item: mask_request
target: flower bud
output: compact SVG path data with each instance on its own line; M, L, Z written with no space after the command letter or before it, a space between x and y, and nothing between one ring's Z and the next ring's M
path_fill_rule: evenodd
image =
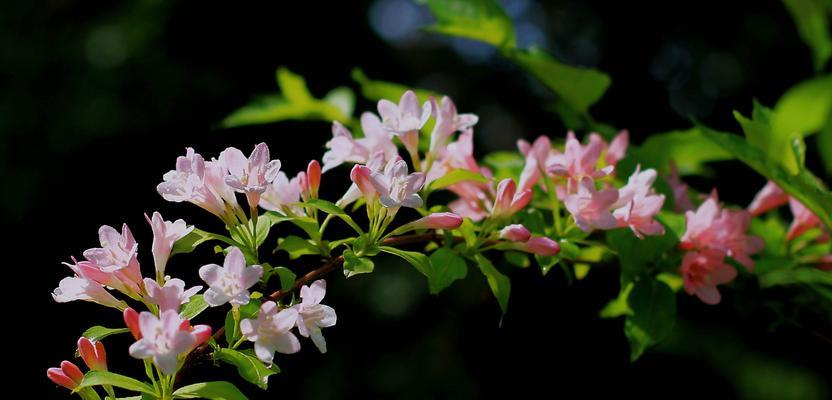
M528 241L531 235L527 228L520 224L514 224L504 227L500 232L500 238L508 240L514 242L524 242Z
M142 335L139 326L139 313L132 308L128 308L123 311L123 316L125 324L130 331L134 339L138 340L142 338Z
M533 237L524 243L522 250L531 253L542 256L554 256L558 254L560 250L559 244L553 240L547 237Z
M83 379L84 375L76 365L68 361L62 361L59 368L49 368L47 371L47 377L55 383L68 389L73 390L80 384Z
M317 160L313 160L308 164L306 173L309 187L309 191L312 198L317 198L321 180L321 166Z
M372 197L377 193L372 183L371 178L372 172L370 168L362 165L355 165L351 171L350 178L357 186L368 202L370 201Z
M81 337L77 342L79 354L89 369L99 371L107 371L107 365L106 352L103 344L100 340L94 343L89 339L85 337Z
M439 213L433 213L418 220L413 223L415 229L456 229L462 224L463 218L456 214L448 212L443 212Z

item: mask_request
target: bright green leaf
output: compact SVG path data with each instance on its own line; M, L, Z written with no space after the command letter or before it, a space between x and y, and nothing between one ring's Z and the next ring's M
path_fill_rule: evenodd
M445 247L441 247L431 254L428 272L428 277L429 289L431 294L437 294L449 286L456 280L465 278L467 274L467 266L464 259L451 250Z
M112 335L125 333L129 332L129 328L109 328L101 326L93 326L86 330L82 335L82 336L87 338L93 341L99 341L107 337Z
M464 239L465 243L468 248L472 248L476 245L477 239L477 235L475 230L475 226L471 219L467 217L465 217L462 224L458 229Z
M343 114L348 116L353 115L356 99L355 93L349 87L337 87L326 94L323 100L328 103L338 108Z
M184 386L174 391L174 398L191 399L226 400L249 400L237 387L228 382L222 381L214 381L212 382L203 382Z
M428 30L446 35L462 37L487 43L498 48L508 48L516 46L516 39L511 20L501 6L496 0L427 0L426 4L437 20L436 24L428 28Z
M670 172L670 162L674 161L680 175L706 174L708 170L704 164L708 162L733 159L732 154L708 140L696 127L686 130L681 130L651 135L641 146L628 148L628 157L620 162L616 170L625 171L633 171L636 163L641 164L642 169L649 168L654 168L661 174L666 174ZM629 166L621 165L627 161Z
M225 236L208 232L195 228L190 233L175 242L172 248L171 255L189 253L195 250L198 245L210 240L218 240L230 245L237 245L232 239Z
M483 162L492 169L495 178L499 179L512 178L518 177L522 170L525 164L525 159L519 152L513 151L500 151L489 153L484 157Z
M265 390L268 386L268 378L280 372L279 368L274 363L269 368L253 354L248 354L228 348L221 348L214 352L214 359L227 363L236 367L239 374L243 379L256 385Z
M633 282L629 282L622 287L617 298L612 300L600 311L599 316L602 318L616 318L621 316L632 315L632 311L629 306L628 301L629 296L634 286Z
M285 267L279 267L281 266L273 268L275 272L278 276L280 281L281 290L285 291L291 289L294 285L296 278L296 274L289 269Z
M435 190L447 187L454 184L465 181L484 183L488 183L490 181L486 177L479 173L459 168L461 169L455 169L430 183L430 190Z
M319 254L320 250L315 244L310 241L291 234L285 238L280 239L277 250L281 250L286 251L293 260L305 255L312 255Z
M516 267L523 268L527 268L531 265L528 254L523 253L518 251L507 251L503 253L505 260Z
M374 268L374 262L368 258L356 256L352 250L347 249L343 252L344 262L344 273L347 278L360 274L369 273L373 272Z
M407 251L387 246L380 246L379 249L383 252L395 255L405 260L428 278L431 270L430 259L425 254L417 252Z
M821 71L832 56L832 37L830 36L828 14L832 7L828 1L825 5L822 0L782 0L784 4L789 11L797 27L799 33L802 39L811 50L813 58L815 71Z
M190 320L197 316L210 306L205 302L203 294L198 294L193 296L189 300L189 302L185 304L181 310L181 314L184 319Z
M367 99L373 101L377 101L382 99L386 99L397 103L402 95L408 90L413 90L421 103L428 101L431 96L440 99L442 95L428 90L412 88L407 86L391 82L371 80L366 76L362 70L355 67L352 71L352 78L360 85L362 94Z
M85 375L82 381L75 390L76 391L88 387L108 385L131 391L156 395L156 392L152 386L146 383L127 376L122 375L106 371L88 371Z

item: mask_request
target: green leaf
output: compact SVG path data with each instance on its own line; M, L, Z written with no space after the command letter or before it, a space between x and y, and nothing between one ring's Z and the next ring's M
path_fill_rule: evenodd
M407 251L387 246L380 246L379 249L383 252L395 255L405 260L420 272L427 277L429 277L431 269L430 260L424 253Z
M816 147L819 151L827 177L832 177L832 118L830 118L826 125L816 137L817 142Z
M354 68L351 73L353 80L360 85L362 94L367 99L373 101L384 99L397 102L404 93L408 90L413 90L417 96L420 103L426 102L432 96L438 99L443 96L438 93L423 89L417 89L407 86L395 83L383 81L372 80L367 77L362 70L358 68Z
M205 302L203 294L198 294L191 297L188 303L185 304L181 310L181 314L184 319L190 320L197 316L210 306Z
M296 279L296 274L289 269L285 267L280 267L280 266L273 269L278 276L280 281L281 290L287 291L293 287Z
M279 368L274 363L269 368L259 360L256 356L231 349L225 348L221 348L214 352L214 359L227 363L236 367L239 374L243 379L256 385L265 390L268 388L268 378L280 372Z
M355 93L348 87L341 86L343 87L337 87L326 94L323 100L328 103L338 108L343 114L348 116L353 115L356 99Z
M775 106L771 120L772 137L770 141L772 148L760 147L769 157L782 161L777 154L792 154L781 150L788 146L794 138L800 138L822 130L827 124L832 114L832 74L830 74L802 82L791 88L780 98ZM794 164L795 159L791 158L789 163L784 164L787 170L795 174L799 165Z
M733 155L704 136L696 127L686 130L680 130L650 135L642 145L637 147L631 146L628 150L629 156L620 162L617 170L630 172L635 169L635 164L640 163L643 169L654 168L661 174L666 174L670 172L670 161L674 162L680 175L707 174L709 171L704 164L708 162L733 159Z
M281 250L286 251L293 260L305 255L312 255L319 254L320 250L315 244L310 241L291 234L285 238L280 239L277 250Z
M237 387L228 382L222 381L212 381L193 384L181 387L173 393L175 398L190 399L225 400L249 400Z
M821 71L824 67L832 54L832 37L830 37L828 16L828 12L832 7L828 1L825 5L822 0L782 0L784 4L792 16L802 39L811 50L813 58L815 71Z
M347 278L360 274L369 273L374 270L374 262L368 258L356 256L352 250L347 249L343 252L344 262L344 273Z
M201 244L211 240L218 240L230 245L238 245L232 239L225 236L208 232L195 228L191 232L175 242L171 251L171 256L178 254L189 253L193 251Z
M630 342L631 350L631 361L637 360L649 346L656 344L667 336L671 331L675 322L676 310L675 296L672 290L662 282L650 279L642 279L635 284L628 298L628 304L632 314L628 316L625 322L625 334Z
M541 211L536 208L529 208L518 213L522 224L532 233L545 236L547 224Z
M760 286L764 288L782 285L807 284L811 284L832 285L832 273L812 267L803 267L799 268L782 268L774 269L769 272L759 276L759 280Z
M606 232L607 242L611 248L617 252L620 261L622 281L627 282L633 281L637 275L644 273L649 266L657 264L666 253L675 247L678 243L678 238L670 232L657 236L647 236L643 239L639 239L628 229L614 229Z
M318 120L328 122L335 120L348 124L351 120L351 113L344 112L349 109L346 96L347 88L339 88L337 93L330 92L324 100L314 98L309 91L303 78L285 68L278 68L277 73L277 79L281 94L261 97L238 109L223 120L223 125L227 127L278 122L285 120Z
M516 40L511 19L496 0L427 0L426 4L436 18L438 23L426 29L430 31L452 36L462 37L487 43L499 48L510 48L516 46Z
M255 235L255 245L258 249L265 241L273 224L273 218L265 214L258 216ZM247 243L247 241L241 234L238 229L230 231L231 238L240 243ZM242 224L238 225L238 228L250 232L252 229L252 224L250 221L248 225Z
M622 287L617 298L612 300L600 311L599 316L602 318L616 318L621 316L632 315L632 311L629 306L628 301L629 296L634 286L632 282L629 282Z
M480 270L486 278L493 294L499 303L501 310L501 318L506 314L507 310L511 287L510 279L505 275L499 272L489 260L483 255L478 253L475 257Z
M359 234L363 234L363 231L344 210L335 204L325 200L319 199L310 199L303 203L299 203L299 205L311 207L332 215L334 215L341 219Z
M557 256L548 256L534 255L535 259L541 270L542 275L547 275L551 268L557 265L561 258Z
M806 169L802 169L795 175L790 174L783 166L770 159L759 149L748 144L738 136L712 130L701 125L700 128L706 136L714 142L733 154L738 159L765 177L773 181L781 188L799 201L821 219L826 226L832 228L832 193L825 189L819 179Z
M129 328L109 328L101 326L93 326L86 330L82 335L84 337L96 342L101 340L107 337L112 335L125 333L129 332Z
M492 169L495 178L499 180L507 178L515 178L519 176L525 164L525 159L519 152L513 151L500 151L490 153L485 156L483 162Z
M429 290L431 294L437 294L449 286L456 280L465 278L467 274L467 266L464 259L448 248L441 247L433 252L430 257L430 262L428 266L428 276Z
M516 251L507 251L503 253L505 260L516 267L523 268L528 268L531 264L528 255L524 253Z
M482 183L487 183L490 181L486 177L479 173L464 169L456 169L437 179L430 184L430 190L435 190L447 187L454 184L465 181L470 181Z
M542 50L536 49L524 50L516 49L508 53L508 57L521 66L557 95L570 107L579 113L586 114L590 106L596 103L604 94L611 83L611 79L607 74L595 69L575 67L564 64L556 60Z
M83 388L96 386L107 385L121 388L126 390L150 394L154 395L158 395L151 385L140 381L130 377L106 371L88 371L85 375L82 381L74 391L78 391Z
M462 224L458 229L462 236L464 240L466 245L469 249L473 248L476 244L477 240L477 235L475 231L475 226L471 219L467 217L465 217Z

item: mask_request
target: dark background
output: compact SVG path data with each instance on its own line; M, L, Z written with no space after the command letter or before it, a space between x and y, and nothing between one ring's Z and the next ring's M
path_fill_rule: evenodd
M193 206L163 202L154 187L188 145L210 158L230 144L249 152L254 144L265 141L290 175L321 154L331 129L323 122L292 122L222 130L220 120L256 95L275 92L274 69L283 65L306 77L313 94L321 96L335 86L353 85L348 72L358 65L372 78L400 82L451 94L460 109L481 115L475 140L478 154L513 148L516 138L565 134L560 121L541 107L549 95L523 72L476 43L437 37L417 30L432 20L425 10L404 0L361 2L205 2L54 0L5 4L0 26L0 166L4 184L3 217L8 237L6 267L7 312L5 330L15 354L5 365L19 369L13 376L26 381L26 398L57 398L66 394L45 378L45 369L73 356L74 340L91 324L120 326L118 314L87 303L55 304L48 294L69 271L59 263L96 244L98 226L129 224L140 242L141 260L149 269L151 235L141 213L160 210L167 219L183 218L214 230L221 227ZM338 325L325 331L331 352L321 356L307 339L301 354L276 357L284 373L271 378L271 397L240 381L252 398L293 397L473 398L539 392L544 396L600 393L729 398L821 398L830 395L832 345L810 328L773 324L773 314L726 289L724 304L712 308L684 295L679 297L681 321L667 343L631 365L621 320L599 320L597 311L619 291L616 266L594 268L585 280L569 285L561 270L543 277L534 269L510 271L513 285L509 313L499 328L499 312L483 278L474 271L439 296L429 296L422 276L393 259L378 259L376 273L349 280L332 274L326 302L338 310ZM662 5L593 1L505 1L523 45L538 44L565 62L599 68L613 77L611 89L592 112L597 119L629 130L637 144L649 134L688 127L690 115L718 128L737 131L731 110L749 113L753 97L770 106L790 86L812 75L810 56L781 3L768 0L747 3L718 1L668 2ZM745 205L764 180L737 163L724 163L718 176L692 181L697 190L718 187L724 200ZM192 280L199 266L219 260L207 249L173 259L168 273ZM113 370L141 374L126 352L130 340L123 336L106 340ZM339 169L324 176L325 193L334 199L348 186L346 169ZM277 261L300 272L315 267L315 260ZM212 379L234 379L235 371L228 367L208 373ZM221 315L205 313L198 322L221 321ZM375 109L373 104L359 99L357 111ZM202 371L195 371L184 377L189 383Z

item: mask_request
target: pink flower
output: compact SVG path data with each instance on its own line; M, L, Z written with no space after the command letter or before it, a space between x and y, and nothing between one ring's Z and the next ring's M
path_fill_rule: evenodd
M520 224L512 224L504 227L500 232L500 238L508 240L514 242L524 242L528 241L531 235L527 228Z
M531 199L532 193L530 189L525 190L518 193L514 182L511 178L506 178L499 183L497 187L497 193L492 212L492 216L498 218L510 217L519 211L527 205Z
M368 169L357 170L355 165L351 171L350 177L353 183L344 194L336 203L339 207L344 207L354 202L363 196L365 197L365 200L370 201L376 193L370 181L370 177L373 172L377 172L382 170L384 166L384 154L380 151L373 154L365 165L361 166ZM361 186L357 185L360 180Z
M429 102L425 102L422 106L420 111L417 95L412 91L408 90L402 96L398 105L388 100L383 99L378 102L378 111L381 116L383 127L387 130L397 134L410 154L415 154L418 149L418 137L419 131L425 124L430 116L431 110L431 106Z
M143 291L142 285L141 276L133 277L137 274L128 269L123 269L112 272L104 272L100 266L90 261L78 261L72 258L72 263L62 263L67 266L79 277L86 278L96 282L106 287L114 289L135 299L140 299ZM134 280L138 277L138 281Z
M102 341L93 342L89 339L85 337L81 337L77 342L78 352L85 363L90 370L103 371L107 371L107 363L106 352Z
M184 220L179 219L174 222L164 220L159 212L154 212L151 220L145 213L145 218L151 226L153 233L152 253L154 257L155 267L159 277L163 277L165 272L165 267L173 247L174 243L188 234L195 228L186 224Z
M225 183L240 193L245 193L250 207L255 208L259 202L260 197L266 190L268 185L276 179L281 166L280 160L270 160L269 148L264 142L256 145L248 160L241 151L233 147L229 147L220 154L220 160L228 169L229 174L225 178Z
M455 200L448 205L450 210L464 218L470 218L472 221L477 222L488 216L488 211L481 206L476 200L469 198L460 198Z
M384 207L396 209L400 207L419 208L422 204L422 200L418 193L424 185L425 177L423 173L416 172L408 175L407 163L400 159L389 160L386 166L383 173L373 172L369 179L373 187L380 196L381 203Z
M240 329L243 336L248 340L254 342L255 353L260 360L267 364L272 364L275 352L286 354L292 354L300 351L300 343L295 335L290 331L296 324L298 317L298 312L294 307L278 311L277 303L268 300L261 305L256 319L243 319L240 323Z
M688 186L680 179L675 163L671 159L670 166L670 175L665 177L666 181L671 188L674 198L674 210L677 212L683 212L691 210L695 208L688 196Z
M367 202L369 202L376 196L377 192L374 187L371 179L373 172L371 169L363 165L355 165L352 170L350 176L353 183L364 197Z
M747 209L751 214L753 216L758 216L770 210L786 204L789 200L789 196L778 186L772 181L768 181L764 187L756 194L752 202Z
M474 114L458 114L454 103L448 96L443 96L441 100L441 107L437 102L435 98L430 99L433 114L436 120L431 136L430 151L433 153L441 151L446 145L451 135L457 131L465 131L469 129L478 122L478 117Z
M185 291L185 282L177 278L171 279L165 282L164 286L160 286L155 280L146 277L144 281L147 292L146 300L150 303L159 305L160 311L171 310L179 312L181 305L189 302L191 297L201 290L203 286L195 286Z
M176 163L176 169L168 172L162 177L164 181L157 186L157 191L165 200L175 202L189 202L196 205L217 216L227 222L229 217L234 217L228 215L222 194L227 190L223 177L217 177L217 172L224 172L225 168L217 162L206 163L201 155L195 153L194 149L189 147L186 151L186 155L178 157ZM230 199L234 201L229 205L236 206L236 200Z
M685 291L691 295L695 295L702 301L707 304L713 305L718 304L721 300L721 296L716 286L730 282L736 277L737 271L732 267L723 262L724 257L724 253L717 249L705 249L687 253L684 257L680 270L683 277Z
M123 224L121 235L113 228L107 225L101 226L98 232L101 247L88 249L83 254L86 259L96 264L104 272L113 272L124 269L132 272L140 279L141 275L139 269L139 264L137 258L137 244L130 230L126 224Z
M124 310L123 314L123 318L126 326L129 330L134 339L138 340L142 338L141 331L139 325L139 313L133 309L128 307Z
M664 227L653 218L661 210L665 199L664 195L656 195L651 186L657 177L656 170L650 169L640 172L640 166L628 180L628 184L619 189L618 199L613 206L613 215L618 221L618 226L629 227L638 238L643 239L643 235L659 235L664 233Z
M300 294L302 302L294 306L298 313L296 324L301 335L305 337L311 337L313 342L321 353L326 353L327 349L325 340L321 333L321 328L331 327L335 325L337 319L335 311L332 307L320 304L326 293L326 284L325 280L317 280L308 286L304 285L301 289Z
M209 264L200 268L199 275L210 287L204 294L204 299L208 305L215 307L229 302L235 306L248 304L250 297L248 289L258 282L263 273L263 268L258 265L247 267L242 251L235 247L227 254L222 267L216 264Z
M529 239L517 250L520 250L542 256L554 256L558 254L560 250L559 244L550 238L538 236Z
M576 224L583 231L588 232L594 229L610 229L615 228L618 224L617 219L610 213L610 209L617 201L619 197L618 191L614 189L605 189L597 192L593 180L589 177L584 177L578 185L577 192L567 196L564 203L567 209L573 217Z
M615 166L619 161L625 157L629 142L629 134L627 130L622 130L613 139L608 147L605 159L606 163L609 165Z
M381 122L377 116L368 112L361 114L361 125L365 138L354 139L349 130L337 121L333 122L333 138L325 145L329 150L323 155L323 173L346 162L359 163L367 163L371 154L381 151L385 159L391 159L397 156L397 149L393 142L391 133L383 127Z
M448 212L443 212L439 213L432 213L416 221L412 222L414 229L445 229L449 230L458 228L463 222L463 218L456 214Z
M94 302L106 306L115 308L123 311L127 306L124 302L117 299L105 289L103 285L91 279L84 277L77 276L75 277L66 277L61 280L58 288L54 289L52 296L55 301L61 303L78 300Z
M799 201L793 198L789 197L788 202L794 219L788 230L786 240L792 240L811 228L820 227L821 223L820 219L807 208Z
M175 373L179 365L179 356L192 350L204 336L204 332L210 332L210 327L200 326L196 334L191 328L189 322L181 318L176 311L168 310L162 312L158 318L150 312L142 312L139 317L139 326L142 338L131 345L129 351L131 356L138 359L151 359L165 375Z
M290 180L283 171L279 171L275 179L261 196L259 206L267 210L277 212L283 215L305 215L302 208L294 204L300 201L302 189L301 184L301 173Z
M84 375L76 365L68 361L62 361L59 368L49 368L47 371L47 377L53 382L68 389L73 390L79 386L83 379Z
M582 181L584 177L589 177L594 179L608 175L613 171L614 167L610 165L601 170L596 169L599 158L606 144L600 136L596 134L590 135L589 142L585 147L576 139L574 133L570 131L568 134L564 153L553 156L552 160L546 166L547 172L562 176L569 178L573 182L578 182Z
M526 162L523 170L521 173L519 182L520 191L533 188L543 174L545 174L548 166L556 161L556 157L559 153L552 149L550 140L547 136L541 135L531 144L524 140L518 140L518 146L519 150L526 158Z

